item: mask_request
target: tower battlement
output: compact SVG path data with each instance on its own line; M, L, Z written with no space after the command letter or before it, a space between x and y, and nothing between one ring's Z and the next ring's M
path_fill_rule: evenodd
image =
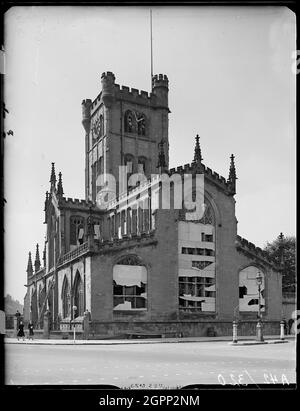
M114 83L115 79L115 77L114 73L113 73L109 71L105 72L103 72L101 76L101 81L105 81L110 83Z
M152 79L152 88L159 87L164 87L168 89L168 85L169 83L167 75L161 74L157 75L154 75Z
M90 122L91 113L92 101L91 99L86 99L82 101L82 124L87 134L89 132Z
M115 83L115 76L112 72L108 71L107 72L103 72L101 76L102 90L91 104L85 99L83 103L85 108L90 104L91 110L95 110L101 100L109 107L114 99L120 99L133 102L139 104L144 104L168 107L168 76L161 74L155 75L152 80L152 91L148 92L144 90L140 90Z

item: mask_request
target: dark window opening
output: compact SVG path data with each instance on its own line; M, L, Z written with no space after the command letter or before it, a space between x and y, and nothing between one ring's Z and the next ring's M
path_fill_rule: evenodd
M73 245L79 245L83 243L84 241L84 219L81 217L71 217L70 222L70 244Z

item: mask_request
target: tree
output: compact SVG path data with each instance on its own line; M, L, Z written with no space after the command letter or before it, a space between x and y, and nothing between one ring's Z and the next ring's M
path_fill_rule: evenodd
M264 251L266 251L276 264L281 267L282 271L282 288L283 292L296 292L296 277L295 262L296 242L296 238L293 236L284 237L284 236L281 232L275 241L266 244Z
M11 295L7 294L5 297L5 312L8 314L15 314L17 310L22 314L23 310L23 306L18 300L14 300Z

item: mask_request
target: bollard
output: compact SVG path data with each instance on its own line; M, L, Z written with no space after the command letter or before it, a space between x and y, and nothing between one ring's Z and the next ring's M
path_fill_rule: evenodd
M260 320L257 323L257 341L264 341L263 336L262 328L262 324Z
M234 319L233 324L233 343L237 343L238 342L237 333L237 328L238 326L236 321Z
M285 335L284 330L285 323L286 322L282 321L280 323L280 339L283 340L285 339Z

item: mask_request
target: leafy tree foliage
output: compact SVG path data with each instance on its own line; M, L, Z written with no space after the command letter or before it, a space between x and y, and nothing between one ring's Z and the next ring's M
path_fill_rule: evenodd
M22 314L23 310L23 306L18 300L14 300L10 294L7 294L5 297L5 312L8 314L15 314L17 310Z
M286 237L282 233L272 242L267 244L264 250L266 251L276 264L280 266L282 270L282 288L283 292L295 292L296 288L296 272L295 263L296 243L296 239L294 236L290 236Z

